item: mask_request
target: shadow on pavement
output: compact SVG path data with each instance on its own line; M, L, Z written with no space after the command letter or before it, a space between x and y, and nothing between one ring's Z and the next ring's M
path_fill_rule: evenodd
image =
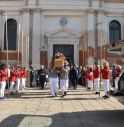
M10 116L2 121L0 124L0 127L124 127L124 110L109 110L105 111L84 111L80 112L64 113L65 112L52 115L37 115L19 114Z

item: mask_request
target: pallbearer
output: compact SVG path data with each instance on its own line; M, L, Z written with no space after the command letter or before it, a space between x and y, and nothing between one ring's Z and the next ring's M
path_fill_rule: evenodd
M87 72L87 76L88 86L88 90L93 90L93 81L94 79L92 66L91 68L90 66Z
M66 96L69 83L68 79L69 80L68 74L69 76L69 69L67 65L66 66L66 63L64 67L60 69L60 86L62 93L62 97Z
M16 92L18 92L20 88L21 80L21 67L19 66L17 66L17 73L16 86Z
M16 81L17 73L16 69L14 68L16 67L12 67L11 71L10 72L10 93L12 94L14 90L14 86Z
M24 88L25 90L26 85L26 81L28 74L28 70L27 72L26 67L22 67L21 74L21 89Z
M52 66L51 66L49 70L49 80L51 91L52 98L53 97L57 96L58 86L58 80L59 82L58 75L58 69Z

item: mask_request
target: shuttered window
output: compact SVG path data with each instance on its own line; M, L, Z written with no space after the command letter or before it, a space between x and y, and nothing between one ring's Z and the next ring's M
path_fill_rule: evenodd
M7 26L5 22L4 33L4 50L8 50L7 49L11 51L16 51L17 43L16 44L17 40L17 24L16 20L12 19L8 19L7 22ZM7 27L7 34L6 31L6 25ZM7 39L8 37L8 43L7 41L6 37ZM8 44L8 49L7 47Z

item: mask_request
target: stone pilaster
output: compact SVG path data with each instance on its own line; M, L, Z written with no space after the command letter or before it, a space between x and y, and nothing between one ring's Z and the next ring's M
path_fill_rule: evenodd
M98 34L97 32L98 38L97 40L99 41L97 43L99 44L97 44L99 48L98 55L99 53L99 58L98 59L102 61L102 60L106 58L104 58L103 50L103 46L107 44L107 38L108 40L107 36L108 38L107 33L108 33L107 30L108 29L107 26L107 18L105 16L105 11L103 9L99 9L98 12L98 17L97 15L98 19L96 24L97 30Z
M2 37L3 33L2 35L3 30L4 29L2 29L4 25L2 21L2 10L0 10L0 52L2 49Z
M22 43L23 41L22 48L23 48L22 53L22 63L23 65L27 65L28 67L29 63L29 48L30 36L29 38L30 33L29 35L30 29L30 9L28 8L23 8L23 9L22 13L23 12L22 16L23 14L22 24L23 38Z
M39 0L36 0L35 2L35 6L38 6L39 4Z
M29 0L24 0L24 6L28 6Z
M92 2L94 1L90 0L89 1L89 7L92 7Z
M33 31L32 46L32 65L35 67L39 67L40 65L40 48L41 34L41 28L40 30L41 26L41 9L39 8L34 8L33 11Z
M99 7L102 7L102 0L99 0Z
M95 25L94 20L94 10L92 9L87 9L87 25L88 39L88 63L89 65L93 65L94 63L94 59L95 55L94 57L95 52L94 54L95 50L95 31L94 27L95 29L94 23Z

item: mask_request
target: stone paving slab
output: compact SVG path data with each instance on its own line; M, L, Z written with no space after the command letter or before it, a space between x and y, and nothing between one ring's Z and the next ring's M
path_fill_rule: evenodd
M44 90L41 90L37 88L28 88L19 94L10 96L10 97L3 101L0 101L0 127L124 127L124 105L118 102L115 98L111 97L110 99L105 100L96 95L91 91L86 91L85 88L79 87L77 90L69 89L66 97L62 98L61 99L61 94L60 90L58 93L58 97L52 98L51 99L49 87ZM103 95L103 91L102 90L101 95L102 96Z

